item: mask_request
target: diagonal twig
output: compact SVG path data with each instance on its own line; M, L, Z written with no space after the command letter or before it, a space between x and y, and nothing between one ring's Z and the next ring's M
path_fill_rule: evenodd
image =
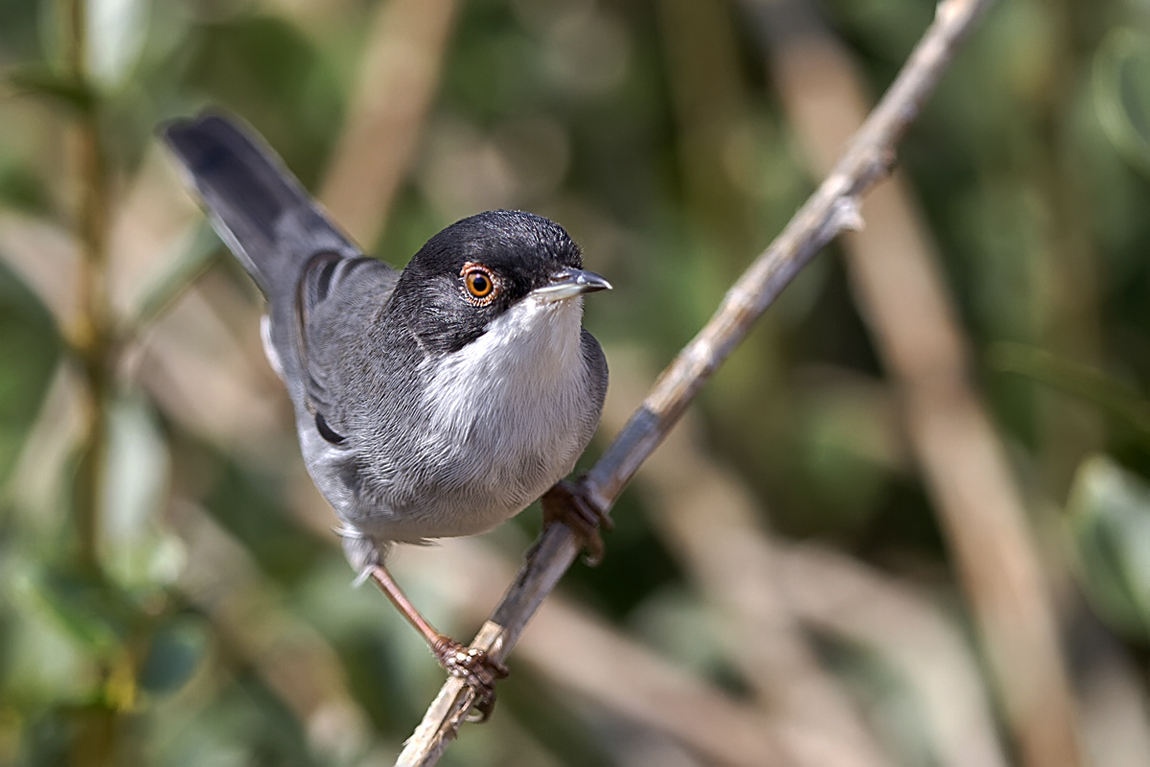
M725 361L756 320L814 254L844 229L859 228L858 197L887 174L895 159L895 147L952 60L960 42L993 0L946 0L938 6L935 19L879 104L856 134L832 172L768 248L752 264L728 292L715 315L662 374L645 401L583 481L588 495L604 509L609 509L644 460L651 454L710 376ZM541 535L528 559L490 619L481 628L471 647L485 650L500 661L506 657L533 613L577 556L577 544L569 529L554 524ZM446 682L398 759L397 766L435 765L474 701L474 691L454 677Z
M1059 641L1056 607L1042 568L1038 545L1004 448L972 384L969 345L961 330L925 226L920 222L905 184L897 176L866 200L867 230L844 237L845 265L859 310L874 339L887 374L898 393L909 440L943 532L991 672L990 677L1017 746L1019 763L1028 767L1081 767L1085 762L1072 688ZM819 19L811 0L745 0L769 55L769 66L786 113L816 170L829 167L842 143L866 114L866 99L846 50Z

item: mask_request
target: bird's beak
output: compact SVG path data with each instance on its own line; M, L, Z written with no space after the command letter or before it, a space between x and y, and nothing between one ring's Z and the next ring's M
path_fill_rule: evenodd
M610 283L600 275L589 271L571 268L565 268L551 275L551 283L543 287L535 289L531 294L547 302L558 301L586 293L612 289Z

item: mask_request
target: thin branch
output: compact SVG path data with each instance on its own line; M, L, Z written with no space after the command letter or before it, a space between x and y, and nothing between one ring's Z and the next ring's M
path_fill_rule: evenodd
M938 516L991 669L993 685L1001 701L1023 764L1032 767L1078 767L1085 763L1073 695L1059 641L1054 605L1024 504L1003 446L970 380L969 352L928 234L901 179L896 177L866 201L867 230L844 237L845 263L856 300L899 396L910 442ZM865 116L868 103L846 51L822 24L808 0L760 0L754 7L770 57L770 69L796 135L801 136L816 172L830 168L838 148Z
M793 735L791 723L719 688L704 677L670 661L557 594L542 605L517 649L517 660L534 667L543 677L586 701L595 712L607 712L674 741L707 764L752 767L794 765L793 760L785 758L777 742ZM443 602L463 620L483 619L483 606L498 599L497 584L513 576L514 563L477 539L448 539L437 546L438 551L410 546L397 555L395 564L406 580L435 591ZM331 538L328 526L316 530L328 542Z
M103 577L98 553L107 458L108 413L106 408L115 356L108 291L108 257L109 213L107 165L100 134L100 106L94 97L79 109L76 144L79 191L77 232L81 245L78 275L78 312L74 326L66 329L66 338L82 372L87 392L82 439L75 478L72 512L77 567L96 585ZM66 761L72 765L106 764L117 751L123 730L121 711L135 695L136 680L130 666L132 658L126 642L117 660L101 660L95 665L99 681L98 703L76 709L69 717L70 739ZM88 55L89 49L87 5L83 0L68 0L61 9L66 20L66 67L76 91L89 91Z
M949 65L962 39L993 0L947 0L938 6L935 19L885 96L853 139L841 161L769 248L762 253L729 291L715 315L663 373L646 400L583 481L588 494L604 509L609 509L643 461L651 454L701 388L748 332L752 324L815 253L844 229L859 227L858 197L887 174L895 158L895 147ZM491 619L484 624L472 645L501 660L506 657L527 622L577 556L577 545L571 532L556 524L545 531ZM400 756L397 765L410 766L435 764L474 702L474 693L458 679L448 679Z

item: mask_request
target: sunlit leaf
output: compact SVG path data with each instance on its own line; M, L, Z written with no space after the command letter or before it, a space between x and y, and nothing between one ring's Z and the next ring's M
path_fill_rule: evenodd
M183 550L178 540L165 532L158 518L165 502L170 460L166 441L150 406L139 396L124 396L113 401L109 407L109 435L104 490L103 537L109 551L105 558L108 571L127 589L171 583L178 575L183 563Z
M1096 54L1093 76L1094 99L1099 118L1107 136L1118 151L1130 164L1145 173L1150 173L1150 36L1127 27L1119 27L1110 32Z
M1105 456L1095 456L1083 462L1077 473L1069 500L1069 524L1085 591L1100 614L1122 630L1143 639L1150 639L1150 485L1140 477L1123 469Z
M88 68L94 78L105 86L113 86L121 84L130 72L144 47L149 13L150 0L90 0L87 4L88 40Z
M166 444L150 409L141 398L125 397L114 401L109 407L109 441L107 455L107 472L104 483L105 532L112 539L122 539L138 535L141 527L147 524L159 502L166 481L168 460Z
M87 683L84 674L90 655L90 647L75 640L74 634L47 603L42 593L39 563L26 552L9 551L4 552L0 567L0 610L4 611L2 653L4 664L0 701L8 694L34 700L73 698L81 693Z

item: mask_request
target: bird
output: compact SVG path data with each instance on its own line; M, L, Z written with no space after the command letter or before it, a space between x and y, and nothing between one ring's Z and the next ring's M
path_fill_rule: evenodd
M411 604L385 567L392 545L483 533L502 523L541 497L545 524L566 523L582 538L592 560L603 555L599 527L609 528L608 516L567 478L598 427L608 382L607 362L599 343L582 325L582 296L612 287L603 277L583 268L581 250L559 224L530 212L492 210L462 219L432 236L401 270L366 255L337 226L257 133L230 115L209 110L194 118L173 120L161 127L162 136L197 193L215 230L267 299L260 330L268 362L284 383L293 407L301 452L309 474L338 517L344 553L361 581L371 578L424 637L441 666L477 690L477 709L485 720L495 703L494 681L508 675L505 665L436 631Z

